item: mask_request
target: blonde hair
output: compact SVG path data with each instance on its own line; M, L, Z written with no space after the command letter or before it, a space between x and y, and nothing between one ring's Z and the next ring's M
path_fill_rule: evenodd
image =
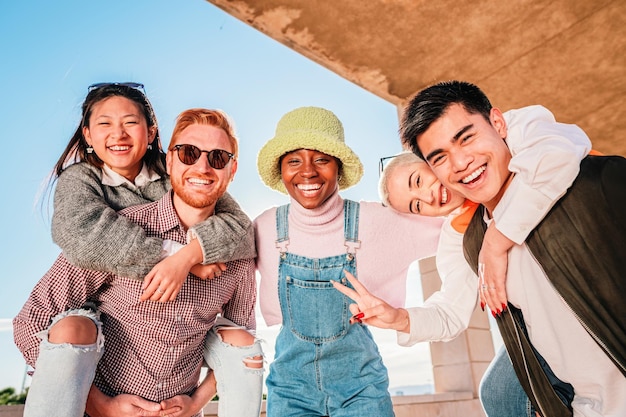
M425 163L423 160L413 153L409 151L405 151L393 157L385 167L381 173L378 186L379 196L384 206L390 206L389 197L389 192L388 183L390 178L398 168L417 163Z
M238 158L238 140L235 134L234 125L227 114L220 110L215 110L199 108L184 110L177 118L169 146L170 151L176 144L177 140L183 130L194 124L213 126L223 129L227 135L232 147L232 153Z

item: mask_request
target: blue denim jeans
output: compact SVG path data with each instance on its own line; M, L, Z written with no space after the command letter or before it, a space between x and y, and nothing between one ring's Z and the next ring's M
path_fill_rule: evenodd
M24 410L23 417L83 417L88 394L94 378L97 365L103 352L104 340L98 314L92 310L86 309L77 309L63 312L53 319L50 327L65 317L75 315L85 316L93 320L97 327L98 334L96 343L89 345L53 344L48 341L48 329L38 334L41 339L39 355L36 364L36 371L33 375Z
M479 388L479 397L485 413L489 417L535 417L535 411L531 403L521 385L516 375L511 362L505 348L501 347L494 358L483 376Z
M231 329L242 328L224 318L218 317L214 326L208 334L205 343L204 358L209 367L213 370L217 383L217 391L219 396L218 413L219 417L258 417L260 413L263 387L263 359L253 359L263 355L259 339L255 339L254 344L249 346L233 346L224 342L221 336L221 332L227 332ZM260 364L261 368L250 366L255 364Z

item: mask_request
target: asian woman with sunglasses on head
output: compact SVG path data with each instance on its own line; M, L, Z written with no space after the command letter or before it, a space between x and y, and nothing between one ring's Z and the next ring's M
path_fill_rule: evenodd
M49 189L56 183L52 232L54 242L59 245L70 262L81 268L108 272L130 278L144 281L141 301L167 302L175 299L190 271L198 279L209 279L219 276L225 268L225 262L256 257L252 222L227 192L217 202L213 216L189 229L187 246L149 236L143 228L116 212L121 209L158 200L171 188L154 111L140 83L98 83L89 87L87 96L82 105L81 121L55 166ZM259 416L263 379L258 380L253 373L247 372L256 387L248 393L250 408L234 407L236 415ZM224 334L214 326L224 344L234 348L255 342L255 338L244 330L230 327ZM66 327L57 326L56 340L48 340L52 343L80 343L87 335L76 326L68 325L68 332L58 333ZM63 313L56 325L70 316L85 316L97 323L97 306L85 306ZM210 151L209 164L215 169L222 169L234 155ZM177 152L182 162L187 163L202 156L202 152L189 151L186 157L182 145ZM244 404L239 393L233 396L220 391L221 402ZM240 360L223 366L243 369ZM96 344L101 348L102 341L99 335ZM37 403L57 400L51 397ZM90 346L94 341L84 340Z

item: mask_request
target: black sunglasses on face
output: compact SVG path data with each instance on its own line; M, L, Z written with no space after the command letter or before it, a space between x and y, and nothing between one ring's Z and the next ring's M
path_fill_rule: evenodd
M172 150L176 150L179 159L183 164L192 165L198 161L203 153L207 153L208 163L214 169L221 170L228 164L230 160L234 158L234 154L221 149L214 149L210 151L200 149L194 145L184 144L174 145Z
M128 82L102 82L93 84L88 87L88 92L104 87L111 86L123 86L136 89L140 91L145 94L144 86L142 83Z

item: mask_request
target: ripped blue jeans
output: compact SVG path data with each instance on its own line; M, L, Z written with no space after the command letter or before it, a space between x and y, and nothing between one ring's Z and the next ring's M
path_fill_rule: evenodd
M36 371L33 375L24 410L23 417L83 417L88 394L94 378L97 365L103 353L104 339L98 313L93 310L80 308L66 311L61 313L53 319L48 329L37 334L41 339L39 355L36 364ZM98 334L96 343L89 345L55 344L48 341L49 329L60 320L69 316L84 316L90 318L96 325Z
M247 346L234 346L223 341L222 335L230 329L243 329L223 317L218 317L212 329L208 332L203 355L208 366L213 370L217 383L217 391L219 396L218 409L218 417L242 417L251 416L258 417L260 413L263 383L263 354L259 339L255 338L254 344Z
M86 308L64 311L54 318L48 328L37 335L41 338L40 350L24 409L23 417L83 417L89 392L95 376L97 365L102 355L105 343L98 311ZM255 338L254 344L249 346L233 346L222 341L221 332L241 327L219 316L214 326L209 332L205 341L204 354L205 360L215 374L220 401L218 407L220 417L258 417L260 413L263 379L263 355L259 340ZM89 345L55 344L48 341L49 329L59 321L67 316L85 316L92 320L97 328L96 342Z

